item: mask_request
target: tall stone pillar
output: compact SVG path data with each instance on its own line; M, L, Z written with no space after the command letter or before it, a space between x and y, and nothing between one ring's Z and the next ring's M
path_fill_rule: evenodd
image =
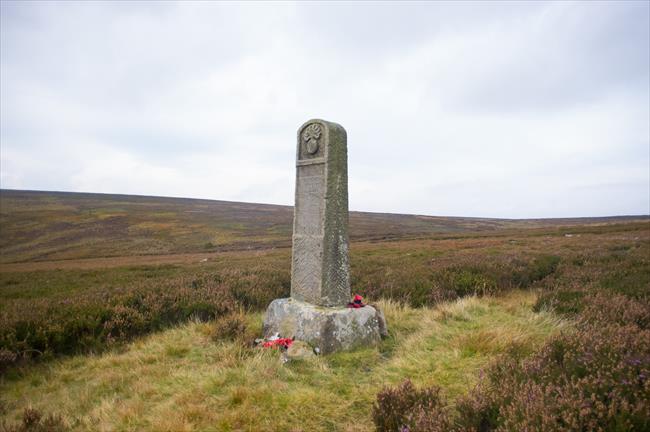
M268 307L264 321L264 335L269 337L275 334L304 341L319 349L323 354L377 343L380 338L379 321L384 319L371 305L357 309L345 307L351 298L348 246L347 136L344 128L338 124L318 119L308 121L297 130L296 181L293 236L291 290L291 298L274 300Z
M299 128L297 145L295 209L294 216L292 262L291 298L303 301L320 306L343 306L350 300L350 288L348 246L348 200L347 177L347 138L345 130L339 124L318 120L310 120Z

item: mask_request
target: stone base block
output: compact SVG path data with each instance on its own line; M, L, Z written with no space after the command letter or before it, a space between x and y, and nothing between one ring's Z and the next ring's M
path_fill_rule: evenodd
M290 298L275 299L268 307L263 325L264 336L269 337L277 333L282 337L288 337L307 342L313 346L318 347L323 354L377 344L380 339L380 319L383 325L383 316L370 306L356 309L352 308L330 308L317 306Z

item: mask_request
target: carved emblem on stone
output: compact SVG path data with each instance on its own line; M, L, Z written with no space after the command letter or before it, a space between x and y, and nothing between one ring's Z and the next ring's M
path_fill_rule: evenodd
M311 124L305 128L302 135L303 143L304 141L306 151L310 154L314 154L318 151L319 147L319 140L321 136L321 126L317 124Z

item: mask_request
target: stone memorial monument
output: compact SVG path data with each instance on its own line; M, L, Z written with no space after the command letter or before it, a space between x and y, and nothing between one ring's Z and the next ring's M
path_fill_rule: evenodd
M268 307L264 322L264 336L269 337L277 333L281 336L304 341L319 349L322 354L378 343L380 336L380 330L385 331L383 315L370 305L355 309L346 307L351 298L348 247L347 138L345 128L335 123L315 119L307 122L297 130L296 180L291 279L291 298L275 299Z

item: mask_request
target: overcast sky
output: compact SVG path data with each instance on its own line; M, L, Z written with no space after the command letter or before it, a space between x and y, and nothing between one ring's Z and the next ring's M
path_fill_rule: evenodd
M291 3L17 2L1 1L0 184L1 188L140 194L286 204L294 204L295 130L308 118L321 118L342 124L348 133L350 210L512 218L650 214L650 11L648 2L360 3Z

